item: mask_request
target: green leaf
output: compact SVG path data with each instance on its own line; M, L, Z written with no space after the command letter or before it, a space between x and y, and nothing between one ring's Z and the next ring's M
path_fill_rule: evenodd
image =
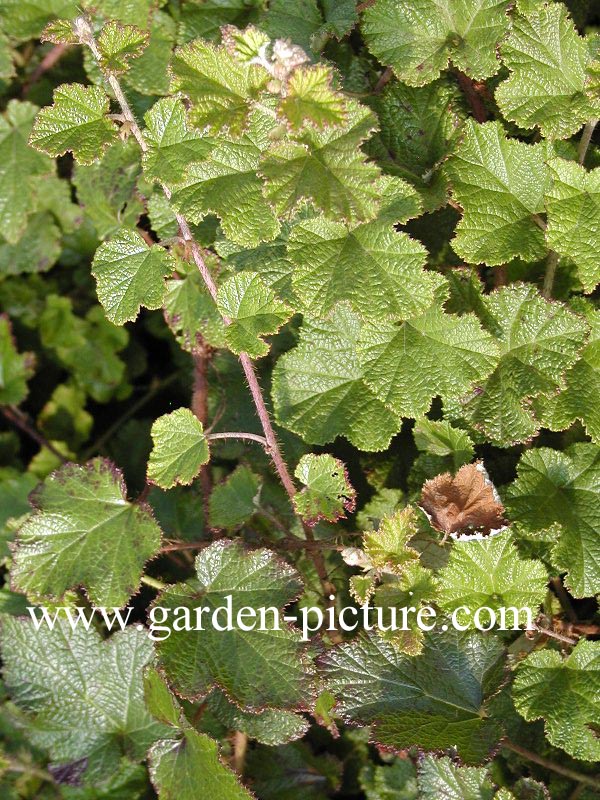
M517 666L513 690L513 697L517 710L528 721L543 718L546 735L551 744L564 750L574 758L594 762L600 760L600 744L595 730L600 710L600 643L582 640L564 660L559 652L548 649L531 654Z
M137 58L141 55L148 43L148 34L132 25L122 25L111 19L103 27L97 41L98 49L101 55L100 65L105 72L114 75L121 75L128 70L130 60Z
M512 74L496 90L496 99L503 114L523 128L533 128L537 126L544 137L564 139L577 132L583 123L600 113L600 102L592 100L586 91L589 80L587 68L592 60L587 42L579 36L565 6L561 3L542 3L515 15L510 35L500 48L503 61Z
M148 44L143 53L131 63L125 79L125 83L141 94L151 96L168 94L170 81L169 67L176 38L176 25L174 19L168 14L155 9L151 16L149 31L150 36ZM139 24L139 18L134 17L133 24ZM123 9L123 3L119 1L118 6Z
M508 609L513 607L518 610L513 621L513 615L507 612L506 625L525 625L528 618L524 609L531 609L531 621L536 618L538 609L546 596L547 572L540 561L521 559L514 545L510 531L481 540L457 541L453 544L448 563L438 576L438 591L437 600L441 607L451 613L462 606L466 606L473 612L483 606L497 612L502 608ZM463 612L457 616L462 625L472 624L472 616ZM486 627L490 622L490 614L481 615L481 623Z
M408 506L382 519L376 531L368 531L363 534L363 548L370 565L376 569L382 569L399 574L403 572L404 568L411 563L419 560L419 553L409 543L417 533L416 518L415 510Z
M287 305L279 300L273 291L264 284L257 273L243 272L230 277L218 288L217 307L221 314L232 321L225 329L225 338L228 346L236 355L245 352L252 358L258 358L267 355L269 346L262 337L268 334L274 334L290 318L292 311Z
M349 481L345 466L341 461L328 454L306 454L299 460L294 475L305 487L293 497L294 510L309 524L315 524L318 520L323 519L334 522L350 513L354 510L356 493Z
M29 218L27 227L19 240L16 244L10 244L0 237L0 276L22 275L28 273L48 271L56 263L61 251L60 243L61 239L61 232L54 223L52 217L46 213L34 213Z
M578 418L584 424L587 433L595 444L600 444L600 405L597 400L600 395L600 310L589 310L585 315L591 329L591 333L578 361L565 373L565 388L557 394L551 394L543 399L540 409L540 413L544 426L556 431L565 430Z
M101 245L96 252L92 266L92 273L96 279L98 297L104 308L108 319L115 324L120 325L136 319L142 306L153 310L161 307L166 292L165 277L172 273L174 265L173 259L166 250L158 245L148 246L137 231L122 228L113 239Z
M462 760L468 763L476 763L486 758L500 736L499 726L486 714L487 698L496 690L500 676L499 664L503 650L497 640L476 633L466 634L451 630L441 635L440 631L425 634L423 651L420 656L409 657L398 652L393 645L372 634L330 650L322 661L328 686L337 699L336 711L348 722L371 725L373 739L384 747L400 750L415 746L428 752L455 748Z
M16 72L13 64L13 54L8 37L0 30L0 79L5 80L12 78Z
M390 765L379 765L369 761L361 770L359 777L360 785L364 792L367 800L419 800L419 790L417 784L416 772L415 767L411 760L397 757Z
M384 170L401 177L413 185L421 195L427 210L432 210L445 203L449 182L440 167L454 148L464 122L464 113L461 109L461 98L458 89L448 82L439 80L422 87L413 87L394 81L387 85L383 91L370 99L369 104L378 115L380 130L367 145L368 151L375 156Z
M547 193L547 240L550 248L575 262L579 277L586 293L592 292L600 281L600 268L597 255L599 242L598 223L600 216L600 167L588 172L576 163L559 159L552 159L549 163L550 173L552 181Z
M310 201L329 218L359 221L371 219L378 209L382 188L377 179L380 173L374 164L368 163L360 146L376 127L376 119L371 112L350 99L347 103L347 117L344 123L321 131L308 127L294 139L273 145L265 155L258 171L266 180L264 193L279 215L290 214L304 201Z
M322 4L325 20L325 26L336 38L341 39L349 33L358 21L358 15L357 6L354 0L322 0Z
M540 534L554 526L558 526L558 539L553 546L552 555L553 564L561 571L567 571L566 584L575 597L588 597L600 592L600 517L598 501L600 490L600 447L590 443L578 443L567 449L564 453L546 448L538 448L525 452L519 463L516 480L506 495L507 510L521 532L532 535ZM553 539L557 534L557 530L553 528Z
M99 239L103 240L116 233L122 227L134 228L143 212L144 208L137 191L137 185L140 174L140 149L135 140L130 139L125 142L120 141L109 147L100 160L90 165L76 165L74 172L73 181L77 191L77 199L94 227Z
M217 47L207 42L197 40L176 50L171 63L173 78L171 90L182 92L190 101L191 105L189 114L192 124L198 127L208 126L211 131L216 132L226 127L232 134L239 134L246 128L253 103L269 78L269 73L262 67L239 62L222 46Z
M365 380L376 396L399 416L420 417L429 410L433 397L456 398L467 392L473 384L485 378L494 367L497 357L497 347L491 336L483 330L474 315L466 314L460 317L445 313L435 304L426 312L399 324L386 323L366 325L362 330L359 346L359 357L365 369Z
M245 712L235 704L227 700L223 692L216 690L210 696L207 701L207 708L227 729L240 731L257 741L270 746L280 745L304 736L308 730L309 724L305 717L288 711L267 709L256 713Z
M535 221L533 216L545 212L544 197L549 185L548 169L545 163L546 148L544 144L530 145L506 137L500 122L491 122L481 125L469 120L465 126L465 137L445 167L451 182L454 199L465 209L452 245L458 255L471 263L485 263L492 266L506 263L516 256L530 262L541 258L547 253L542 229Z
M455 765L450 758L435 758L428 756L422 760L419 769L419 784L422 800L475 800L491 800L495 795L495 791L489 777L487 769L461 766Z
M362 450L383 450L387 448L392 437L400 429L400 419L380 401L366 383L366 373L358 358L359 320L347 307L339 305L326 320L304 320L298 346L280 358L273 373L273 401L277 422L303 437L307 443L324 444L342 435Z
M18 405L26 398L28 393L27 382L34 372L34 364L33 355L29 353L19 353L12 335L12 327L8 316L0 313L0 405Z
M310 123L321 129L329 126L343 123L345 115L344 97L332 88L332 71L324 65L315 65L308 67L300 67L292 73L286 86L285 95L279 106L278 112L289 124L293 130L298 130L306 123Z
M120 472L107 461L96 459L83 466L68 464L50 476L31 498L34 511L19 531L11 575L14 586L31 596L47 598L61 598L67 590L83 586L93 604L122 607L138 588L145 563L157 553L160 543L160 531L147 507L127 502L125 485Z
M208 736L191 729L184 731L182 740L164 740L156 743L149 751L150 776L160 800L195 800L199 797L205 797L214 800L252 800L253 795L240 784L235 773L221 762L217 743Z
M210 212L219 216L226 236L233 241L246 246L255 247L262 241L269 241L275 238L279 230L279 224L269 204L262 195L262 182L257 173L262 150L266 147L268 130L272 122L256 114L249 129L241 138L220 137L205 160L191 165L186 169L184 179L173 187L172 201L175 207L193 223L198 223Z
M261 22L261 26L267 31L272 38L288 39L309 53L312 48L313 36L321 29L323 22L316 0L270 0L268 10Z
M195 264L191 264L178 260L176 266L177 276L166 281L167 289L164 304L165 318L180 346L188 352L194 352L206 342L213 347L225 347L225 326L214 301L208 292L201 276ZM208 267L212 267L212 262L207 260Z
M71 151L76 161L81 164L89 164L100 158L107 146L117 139L117 126L108 118L109 106L109 98L102 90L94 86L87 87L74 83L61 85L54 90L53 105L42 109L37 115L30 137L30 144L37 149L54 157Z
M64 617L60 615L52 631L44 624L36 631L31 621L6 617L2 624L2 650L5 682L14 702L22 709L28 719L27 734L34 745L48 752L56 768L78 766L86 782L98 781L116 771L123 756L142 762L149 746L169 730L153 719L144 706L142 672L153 656L152 644L144 631L132 626L115 633L105 642L95 629L86 630L80 625L73 631Z
M20 0L0 0L0 15L4 32L11 38L19 42L39 37L47 23L54 19L73 19L79 12L78 4L72 0L28 0L24 2Z
M421 451L439 457L451 459L453 470L458 470L462 465L471 461L474 455L473 441L465 431L455 428L447 421L435 421L424 417L416 421L413 431L413 435L416 447Z
M406 233L397 231L386 221L378 220L349 229L346 225L319 217L301 222L294 227L289 239L288 256L294 265L293 287L298 300L299 310L311 316L325 316L340 300L348 300L356 312L366 319L379 319L387 317L405 318L428 308L432 301L435 288L440 284L436 274L424 272L426 252L421 243L410 238Z
M185 108L181 100L177 98L164 98L157 101L144 117L147 127L144 134L149 150L143 155L144 173L148 179L170 183L176 183L182 180L190 163L203 160L213 147L214 141L189 127Z
M384 64L390 65L399 79L412 86L422 86L438 78L441 71L448 67L449 61L471 77L480 80L495 75L499 66L495 49L509 27L507 12L509 4L506 0L415 0L378 0L364 12L362 28L366 43L371 52Z
M26 227L28 215L35 210L36 191L36 178L53 172L53 164L49 159L28 146L27 141L37 109L32 103L10 100L4 115L0 116L0 234L11 244L16 244Z
M202 424L188 408L181 408L160 417L153 423L152 430L153 447L148 464L148 480L164 489L169 489L178 484L189 485L198 475L202 466L209 461L209 450Z
M40 427L49 439L62 441L67 443L75 449L81 446L88 438L94 423L94 419L91 414L86 411L86 396L84 391L79 387L66 383L57 385L48 401L42 409L38 417Z
M229 475L225 481L214 488L209 501L209 520L212 528L233 528L238 527L250 519L257 510L261 487L260 479L247 467L240 465Z
M245 551L241 543L221 539L204 549L196 558L197 582L174 585L158 596L156 603L167 608L172 615L176 608L185 609L195 618L194 609L201 606L209 609L210 614L226 604L226 597L231 596L232 630L219 631L206 619L203 630L172 630L169 637L158 643L157 648L161 665L176 691L183 696L190 698L204 698L214 686L221 688L231 700L251 710L265 708L291 708L305 704L310 696L311 673L309 663L299 632L282 624L282 614L277 612L280 630L273 629L273 610L269 614L264 630L245 631L238 624L237 612L243 608L259 609L264 606L281 609L295 599L301 590L301 583L295 570L267 550ZM253 625L245 617L244 626Z
M563 374L575 361L585 339L586 329L584 321L559 303L549 303L539 295L533 286L514 284L494 292L483 300L488 317L486 327L494 332L500 349L500 360L488 379L480 384L480 390L462 406L461 412L493 442L504 446L529 439L538 431L539 424L530 407L530 399L553 393L561 386Z

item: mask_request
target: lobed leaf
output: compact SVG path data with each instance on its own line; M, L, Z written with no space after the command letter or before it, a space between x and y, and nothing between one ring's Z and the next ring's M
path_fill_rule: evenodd
M304 485L303 489L293 497L295 511L311 526L322 519L334 522L350 513L354 510L356 493L349 481L344 463L328 454L305 454L300 460L294 473L295 477Z
M170 413L162 416L153 423L152 432L153 448L149 457L147 474L148 480L164 489L169 489L178 484L183 485L190 485L200 472L201 467L209 461L210 455L202 424L188 408L180 408Z

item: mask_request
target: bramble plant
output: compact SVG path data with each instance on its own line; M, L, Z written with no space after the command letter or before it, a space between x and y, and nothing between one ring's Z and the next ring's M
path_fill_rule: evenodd
M0 1L0 526L4 585L0 590L2 680L0 796L73 800L322 800L335 797L374 800L600 799L600 376L600 152L593 139L600 106L600 18L592 2L535 0L92 0ZM150 637L146 626L158 607L179 620L201 605L215 611L229 597L234 612L267 607L280 623L279 630L189 630L174 623L170 637ZM290 618L315 605L324 613L367 604L378 609L379 630L321 629L307 642ZM93 607L129 611L122 630L106 614L74 627L68 621ZM409 606L413 615L399 631L381 623ZM517 629L501 630L494 620L514 606ZM27 609L38 605L56 621L37 625ZM428 630L414 616L431 611L438 621Z

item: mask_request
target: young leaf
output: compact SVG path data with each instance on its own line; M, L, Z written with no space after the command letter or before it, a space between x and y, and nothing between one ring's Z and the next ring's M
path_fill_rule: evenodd
M556 431L566 430L577 419L581 420L594 444L600 444L600 405L597 400L600 395L600 310L589 310L585 315L591 329L590 336L580 358L565 374L565 388L557 394L552 394L542 400L540 411L544 426Z
M52 161L28 146L27 140L37 109L32 103L10 100L4 114L0 116L0 234L11 244L16 244L26 227L28 215L35 210L35 199L36 177L53 173Z
M497 347L491 336L483 330L474 315L466 314L460 317L447 314L436 303L428 310L401 323L367 324L362 330L359 345L359 357L365 372L365 380L377 397L399 416L418 417L429 411L433 397L438 395L444 398L459 397L489 374L497 361Z
M22 42L39 37L47 23L54 18L72 19L80 12L77 3L72 0L28 0L27 4L19 0L2 0L1 10L2 14L2 26L7 35L18 42Z
M144 116L147 127L143 135L149 147L143 157L144 171L147 178L170 184L181 182L184 178L188 166L193 162L201 161L208 156L214 144L214 140L189 127L185 107L179 98L160 98Z
M465 137L444 168L450 179L454 198L465 209L452 245L458 255L471 263L485 263L492 266L504 264L516 256L530 262L543 257L547 251L543 233L533 216L545 212L544 197L549 185L548 169L545 163L546 148L544 144L530 145L506 137L500 122L491 122L481 125L469 120L465 125Z
M172 618L176 608L179 616L187 610L195 626L197 617L196 608L203 607L212 615L217 609L226 605L226 596L231 595L232 619L231 630L218 630L206 619L202 630L172 630L170 636L157 644L159 660L168 678L178 693L189 698L204 698L212 688L219 687L235 702L251 710L265 707L290 708L306 705L310 696L311 677L309 664L299 632L287 627L279 610L295 599L301 589L300 578L293 568L280 561L268 550L245 551L241 543L221 539L204 549L196 558L197 582L172 586L158 596L156 603L168 609ZM259 630L257 615L249 623L247 615L238 625L238 611L258 608L271 607L264 630ZM222 612L220 626L228 625ZM278 620L280 630L274 629L274 619ZM246 631L254 622L257 626L254 630Z
M322 661L328 688L337 697L336 709L347 722L371 725L373 739L384 747L399 750L414 746L426 751L436 751L454 748L465 763L476 763L486 758L500 736L500 727L486 713L487 698L498 686L502 649L497 640L476 633L466 634L451 630L443 634L437 632L424 634L424 650L420 656L410 657L402 654L391 644L372 634L330 650Z
M527 624L528 619L534 620L546 594L547 572L542 562L520 558L509 532L505 532L500 535L482 540L458 541L453 545L448 563L439 573L437 603L450 614L465 605L472 611L484 607L494 610L515 608L514 619L507 611L506 626ZM461 624L467 625L472 624L472 616L463 612L457 615ZM486 612L481 619L481 624L490 625L490 617ZM530 609L530 619L523 609Z
M92 273L96 279L98 297L104 308L108 319L118 326L136 319L142 306L153 310L161 307L166 292L165 277L173 272L174 262L166 250L158 245L148 246L137 231L122 228L113 239L101 245L96 252L92 266Z
M550 160L549 165L552 182L547 193L547 239L549 247L561 255L573 260L577 267L578 275L586 293L592 292L600 281L600 268L597 255L600 242L600 167L588 173L576 163L557 158Z
M422 86L436 79L442 70L446 69L450 60L459 69L478 80L490 77L497 72L499 65L496 55L496 47L510 24L507 15L509 2L502 0L421 0L410 2L403 0L377 0L364 12L362 28L368 48L382 63L390 65L399 79L412 86Z
M158 742L150 749L149 756L150 776L160 800L195 800L199 797L211 798L211 800L252 800L253 795L240 784L235 773L221 762L217 743L208 736L190 728L183 731L183 738L179 740L166 739Z
M220 217L223 229L227 237L235 242L248 247L256 247L260 242L273 240L279 231L279 223L269 204L262 195L262 182L257 173L261 153L266 145L266 136L270 123L256 114L248 131L240 138L219 137L214 147L203 161L191 165L180 182L174 185L172 199L174 206L192 222L197 224L210 212Z
M497 88L495 96L503 115L524 128L539 127L544 137L564 139L577 132L584 122L600 113L600 102L594 102L587 92L589 80L587 68L591 61L591 55L586 41L579 36L565 6L561 3L540 3L515 15L510 35L500 48L503 61L512 74Z
M347 117L343 124L320 131L310 127L297 135L296 139L273 145L264 156L258 172L266 179L264 194L280 216L293 212L302 202L310 201L329 218L363 222L375 216L382 191L377 179L381 173L375 165L368 163L360 148L362 143L376 127L376 119L371 112L354 101L347 101Z
M278 423L302 436L308 443L323 444L343 435L359 448L367 450L382 450L387 448L392 436L400 429L400 418L380 401L365 381L366 373L360 363L357 350L361 322L344 304L336 307L329 318L324 320L304 320L299 346L280 357L273 373L273 402Z
M103 70L112 75L120 75L127 71L130 60L140 56L148 43L148 34L132 25L122 25L110 19L103 27L97 41L98 49L101 55L101 66Z
M225 128L233 135L238 135L245 129L253 103L270 77L268 72L262 67L237 61L224 46L216 47L199 39L178 49L170 62L173 76L172 90L182 92L190 101L190 119L193 125L200 127L208 126L211 131L216 132Z
M209 501L209 520L212 528L234 528L238 527L250 519L257 510L261 487L261 483L257 475L252 472L248 467L240 465L229 475L225 481L214 488Z
M462 408L468 419L493 442L503 446L526 440L537 432L539 424L529 406L530 399L555 392L561 384L564 373L575 361L586 336L586 326L583 320L558 303L549 303L541 298L533 286L514 284L494 292L483 300L486 317L486 327L494 332L500 349L500 360L488 379L480 384L480 389Z
M9 319L5 314L0 314L0 405L19 405L28 395L27 381L33 374L34 363L32 353L19 353L12 335L12 327Z
M148 480L164 489L169 489L178 484L183 485L190 485L200 472L201 467L209 461L209 449L204 434L202 424L188 408L181 408L159 418L153 423L152 430L153 447L148 464Z
M376 569L381 569L401 574L407 565L419 561L419 552L408 544L417 533L416 516L413 507L408 506L390 516L382 519L377 530L363 533L363 545L364 551L371 565Z
M13 585L30 596L48 598L61 598L67 590L83 586L93 604L122 607L138 588L145 563L156 554L160 545L161 533L148 508L126 501L126 488L120 472L107 461L96 459L83 466L68 464L50 476L30 498L34 511L19 530L11 574Z
M481 531L484 535L505 525L504 509L481 461L474 464L464 464L454 476L449 473L445 473L427 481L423 487L421 505L426 512L433 527L447 534L451 534L461 531Z
M308 67L301 67L293 72L286 86L285 95L279 105L278 112L289 124L292 130L298 130L307 123L321 129L329 126L343 123L345 115L345 106L343 96L332 88L332 71L324 65L316 65Z
M559 570L568 572L566 582L569 589L576 597L587 597L600 592L600 517L598 498L600 491L600 448L590 443L578 443L567 449L564 453L546 448L539 448L525 452L518 465L518 477L507 492L506 503L510 517L524 533L532 535L543 532L558 524L558 540L553 547L552 558L554 564Z
M293 497L294 509L310 526L322 519L334 522L350 513L354 510L356 493L349 481L344 463L328 454L306 454L299 460L294 475L305 487Z
M517 666L515 679L512 693L517 710L527 721L544 718L546 735L551 744L564 750L574 758L593 762L600 760L600 745L595 729L600 711L600 643L581 640L565 660L559 652L548 649L531 654Z
M435 274L423 272L427 253L422 245L403 232L398 232L386 221L375 221L350 228L343 224L318 217L295 224L289 239L288 256L294 264L293 287L302 311L311 316L324 316L341 300L348 300L354 309L365 319L378 319L388 316L405 318L426 309L432 303L434 290L439 283Z
M59 616L52 631L43 623L37 631L30 620L5 617L2 624L2 650L5 682L13 700L29 718L28 735L34 745L48 751L56 769L78 765L86 782L100 781L118 769L121 758L125 756L134 761L143 761L149 746L162 736L169 735L169 730L150 716L144 705L142 673L153 657L153 647L145 631L132 627L114 633L106 642L93 627L86 631L81 624L73 630L63 616Z
M225 338L230 349L235 353L247 352L253 359L267 355L269 346L262 337L268 334L274 334L290 318L292 311L286 304L278 300L274 292L264 284L257 273L243 272L230 277L219 287L217 305L220 312L232 321L225 329Z
M93 86L86 87L73 82L73 84L63 84L54 90L53 105L42 109L37 116L29 140L32 146L52 156L59 156L71 150L76 161L81 164L88 164L100 158L106 147L117 139L117 126L108 118L109 106L109 99L100 88Z

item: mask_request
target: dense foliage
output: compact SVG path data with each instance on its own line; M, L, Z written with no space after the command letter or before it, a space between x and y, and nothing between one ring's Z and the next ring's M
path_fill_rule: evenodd
M104 800L321 800L334 797L373 800L600 799L600 367L600 154L592 136L600 110L600 18L592 0L173 0L0 0L0 471L1 625L0 792L2 798ZM308 608L367 603L386 609L433 607L444 620L464 606L532 609L529 629L479 631L463 613L460 632L447 625L425 633L414 621L402 632L323 630L304 643L298 627L282 619ZM233 608L271 606L283 622L281 631L177 631L153 642L145 627L151 609L218 608L231 593ZM27 605L90 611L92 606L133 609L124 631L105 615L73 630L63 610L53 630L32 624Z

